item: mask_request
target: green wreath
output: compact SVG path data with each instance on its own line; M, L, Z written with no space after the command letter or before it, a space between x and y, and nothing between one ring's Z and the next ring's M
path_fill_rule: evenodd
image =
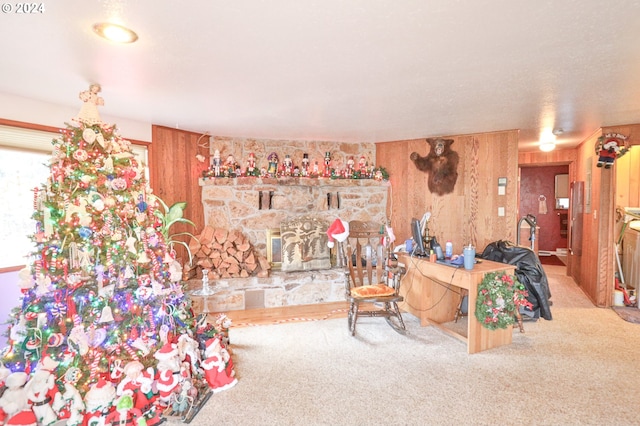
M506 271L486 273L478 288L478 293L476 303L475 316L485 328L492 330L507 328L515 323L515 318L516 310L522 307L531 307L531 303L527 299L528 293L525 287L515 276L507 274Z

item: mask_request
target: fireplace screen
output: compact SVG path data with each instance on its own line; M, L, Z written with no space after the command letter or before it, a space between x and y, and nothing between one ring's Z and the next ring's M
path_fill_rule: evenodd
M310 217L302 217L281 223L280 233L282 248L282 258L281 269L284 271L301 271L325 269L331 269L330 251L327 245L328 239L326 232L328 228L328 223L321 219Z

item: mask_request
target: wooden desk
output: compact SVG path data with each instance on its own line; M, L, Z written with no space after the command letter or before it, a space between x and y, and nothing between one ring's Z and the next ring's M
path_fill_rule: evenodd
M506 329L490 330L482 326L475 317L475 309L478 287L484 276L487 272L504 271L513 274L516 266L484 260L476 265L473 270L466 270L462 267L455 268L430 262L426 259L413 257L402 253L397 255L400 263L406 267L407 271L401 282L400 292L406 300L399 304L400 308L420 318L422 326L433 325L467 343L467 349L470 354L512 343L512 326ZM461 299L461 289L467 290L468 296L467 334L458 333L451 327L447 327L445 323L452 323Z

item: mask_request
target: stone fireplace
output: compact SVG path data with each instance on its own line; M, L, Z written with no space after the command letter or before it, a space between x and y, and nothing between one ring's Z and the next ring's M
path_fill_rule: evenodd
M337 218L347 221L354 220L385 222L390 182L370 179L283 178L266 178L243 177L239 178L201 178L202 198L206 226L237 230L247 236L258 252L266 256L269 231L308 218L328 224ZM268 277L233 278L211 283L217 288L217 293L207 299L207 310L214 312L333 302L344 300L344 276L342 270L330 268L331 262L320 262L306 270L289 272L273 268ZM197 288L200 280L189 280L189 288ZM197 310L203 304L203 300L193 300Z

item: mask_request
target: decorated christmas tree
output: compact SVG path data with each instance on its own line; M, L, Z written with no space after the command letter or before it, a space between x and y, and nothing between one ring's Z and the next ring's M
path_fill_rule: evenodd
M177 203L170 208L153 194L145 177L143 165L135 159L129 141L120 137L115 126L101 122L97 107L103 104L99 85L94 85L80 95L83 105L79 114L53 142L50 176L42 187L34 190L35 248L28 267L20 273L21 303L12 313L9 332L9 346L3 350L0 377L4 392L0 400L0 420L19 422L34 415L39 424L50 424L64 418L69 425L135 417L148 424L159 423L163 413L176 412L186 419L188 410L191 416L210 393L233 386L235 381L232 362L226 349L224 316L214 325L208 324L205 317L195 318L181 283L181 264L176 261L169 233L172 222L188 222L182 215L185 204Z

